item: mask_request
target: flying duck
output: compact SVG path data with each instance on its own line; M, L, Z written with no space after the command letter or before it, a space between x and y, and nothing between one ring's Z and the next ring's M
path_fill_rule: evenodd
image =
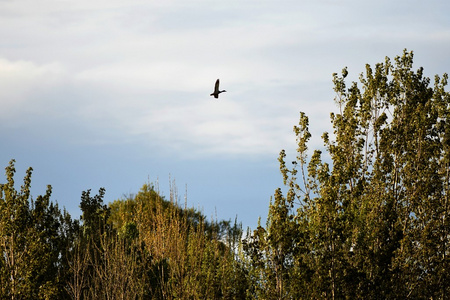
M215 96L213 97L218 98L219 94L223 92L226 92L226 90L224 90L220 91L219 88L219 79L217 79L215 83L215 86L214 91L211 95L210 93L210 96Z

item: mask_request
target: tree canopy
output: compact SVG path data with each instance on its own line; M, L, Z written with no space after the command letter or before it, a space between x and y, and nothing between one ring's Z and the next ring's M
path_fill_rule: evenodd
M348 74L347 68L343 69L341 75L332 74L338 112L330 114L334 133L324 133L322 137L329 160L323 160L321 150L308 151L307 143L310 137L308 116L301 112L299 124L293 128L297 138L297 157L290 167L287 162L285 150L281 151L279 159L281 172L287 189L285 193L278 189L270 206L266 228L261 226L246 238L244 246L251 259L257 283L257 297L267 299L298 299L303 298L358 299L446 299L450 293L449 267L450 209L449 194L450 128L449 124L450 94L444 90L448 78L447 74L435 77L434 86L430 86L430 79L423 76L423 68L413 71L413 53L405 50L402 56L396 57L393 63L389 58L373 67L367 65L365 74L361 74L359 81L348 84L345 80Z

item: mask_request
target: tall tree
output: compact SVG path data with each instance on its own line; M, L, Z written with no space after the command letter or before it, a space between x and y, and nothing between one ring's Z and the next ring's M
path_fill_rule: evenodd
M61 233L63 219L58 206L50 202L51 186L48 186L45 195L37 197L35 201L31 198L30 192L32 168L27 169L23 184L19 192L15 188L14 178L15 170L15 161L11 160L6 170L6 183L0 186L0 285L1 298L16 299L59 299L63 292L62 284L61 259L64 249L64 237Z
M247 254L254 260L253 269L265 268L276 274L279 268L272 260L272 253L279 252L280 244L261 243L263 241L288 239L283 244L288 245L284 252L293 254L286 265L291 276L283 285L284 293L279 293L276 299L311 298L361 298L370 299L389 298L434 298L445 299L449 294L449 245L449 136L450 94L445 91L448 75L436 76L434 87L430 87L430 79L423 76L423 68L413 71L413 53L405 50L402 56L396 57L393 64L389 58L373 67L367 65L365 74L360 75L360 85L354 81L348 88L346 81L348 70L344 68L341 76L332 74L338 112L330 114L334 131L332 137L326 132L322 137L330 159L322 160L319 149L313 152L309 161L307 143L310 137L307 118L302 112L299 125L294 127L298 142L297 159L288 168L284 150L280 155L280 169L287 189L286 198L277 190L275 197L275 207L271 204L266 229L260 228L247 238ZM255 286L262 286L271 279L265 271ZM292 287L303 294L294 295ZM272 224L285 224L278 228ZM286 235L287 227L291 232Z

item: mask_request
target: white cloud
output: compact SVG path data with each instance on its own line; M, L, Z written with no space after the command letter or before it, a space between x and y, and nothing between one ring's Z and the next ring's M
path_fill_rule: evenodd
M55 1L39 2L0 2L0 39L11 41L7 46L0 46L0 84L3 107L0 114L11 116L25 111L42 114L62 115L69 123L84 125L73 131L86 130L97 133L93 137L80 133L79 138L86 142L98 142L100 135L104 142L115 143L131 139L141 139L145 148L160 142L160 149L187 150L191 153L264 153L276 151L292 138L291 129L298 119L298 110L306 111L321 128L328 123L328 111L333 110L331 73L340 71L347 64L351 72L362 72L365 62L381 62L386 55L398 54L412 40L418 45L436 42L441 44L449 40L448 23L420 26L428 21L417 22L409 19L419 8L409 7L407 15L397 16L385 8L388 2L366 4L354 1L344 1L342 5L327 1L282 4L265 2L255 4L238 1L211 7L207 1L197 1L191 4L178 1ZM216 78L221 78L222 87L228 91L217 101L208 96ZM402 26L393 26L397 20L402 20ZM325 121L315 121L325 116Z
M39 65L29 61L22 60L16 61L11 61L0 57L0 102L2 106L0 113L4 119L12 117L11 112L21 110L41 112L45 109L41 105L45 103L46 99L35 99L43 95L47 92L60 85L64 80L66 75L61 65L57 63L52 63Z

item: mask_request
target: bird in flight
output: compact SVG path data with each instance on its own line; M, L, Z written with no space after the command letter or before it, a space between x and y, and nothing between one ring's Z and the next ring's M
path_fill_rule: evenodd
M213 97L218 98L219 94L223 92L226 92L226 90L224 90L220 91L219 88L219 79L217 79L215 83L215 86L214 91L211 95L210 93L210 96L215 96Z

